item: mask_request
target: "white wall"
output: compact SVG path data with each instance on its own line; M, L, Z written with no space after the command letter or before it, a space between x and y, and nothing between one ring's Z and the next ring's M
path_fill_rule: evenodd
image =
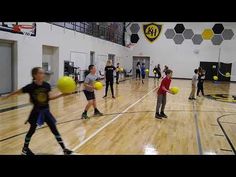
M215 46L209 41L204 40L200 45L194 45L191 40L184 40L181 45L176 45L172 39L167 39L164 34L167 28L174 28L177 23L163 23L155 22L163 25L162 31L158 39L151 44L145 37L143 32L142 27L144 23L138 23L140 27L138 34L140 38L138 42L131 50L131 56L150 56L151 60L152 68L159 63L163 69L163 65L168 65L174 72L174 77L185 78L191 78L193 74L193 70L198 67L201 61L206 61L217 62L218 58L219 51L219 47L221 47L221 61L227 62L230 61L236 61L236 27L236 23L223 23L225 28L233 29L235 35L234 35L233 39L226 41L225 39L220 46ZM187 28L193 29L194 34L201 34L205 28L212 28L215 23L183 23L186 29ZM131 67L132 63L132 59L130 60L126 60L126 65ZM232 74L236 72L236 62L232 66ZM231 77L231 81L236 81L236 75ZM193 53L195 50L199 50L198 54ZM151 71L149 75L154 75ZM127 31L130 33L129 26Z
M46 23L39 22L37 25L37 33L36 37L26 37L20 34L16 34L0 31L0 39L11 40L17 42L17 85L18 89L31 81L30 71L33 67L42 65L42 46L45 45L50 46L59 47L59 77L63 75L64 67L64 60L70 60L70 55L71 51L88 54L87 55L88 64L90 60L89 55L90 51L95 51L95 61L101 56L108 56L109 53L114 54L118 61L122 63L127 57L129 49L120 45L107 41L84 34L76 32L53 25Z

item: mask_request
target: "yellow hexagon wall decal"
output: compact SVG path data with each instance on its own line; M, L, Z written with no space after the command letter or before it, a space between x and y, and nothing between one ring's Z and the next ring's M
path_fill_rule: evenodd
M212 29L204 29L203 33L202 34L202 38L205 40L211 40L214 34L214 33Z

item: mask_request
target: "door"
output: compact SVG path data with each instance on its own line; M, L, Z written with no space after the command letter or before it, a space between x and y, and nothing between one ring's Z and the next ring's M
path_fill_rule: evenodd
M133 73L133 78L136 77L136 66L139 61L140 63L141 66L143 62L145 64L145 68L150 70L150 57L137 56L133 56L133 65L132 69ZM150 74L146 75L149 76L149 75Z
M115 63L115 55L113 54L108 54L108 59L111 60L112 60L112 65L116 64Z
M0 42L0 76L0 94L7 93L12 91L12 44L3 42Z

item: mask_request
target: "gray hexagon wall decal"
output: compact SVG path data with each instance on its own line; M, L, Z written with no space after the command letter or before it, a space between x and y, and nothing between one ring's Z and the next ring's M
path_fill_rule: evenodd
M226 40L231 40L233 38L234 34L233 30L231 29L225 29L222 34L223 39Z
M218 34L214 35L212 39L211 40L213 45L220 45L222 43L223 39L222 35L216 35Z
M184 40L184 38L182 34L176 34L173 39L176 45L177 44L182 44L182 43Z
M131 33L136 34L139 32L140 28L140 26L136 23L135 23L131 25L130 28Z
M187 39L191 39L192 38L194 34L192 29L185 29L183 33L184 38Z
M200 45L202 43L203 39L201 34L195 34L192 39L193 43L193 44L198 45Z
M174 35L175 37L175 33L174 29L167 29L165 33L166 38L169 39L173 39Z

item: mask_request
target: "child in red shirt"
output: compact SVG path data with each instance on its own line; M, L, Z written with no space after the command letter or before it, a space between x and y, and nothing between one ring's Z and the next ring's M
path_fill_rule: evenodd
M166 92L173 94L169 89L169 88L171 81L173 71L169 69L168 68L165 72L166 76L162 81L160 86L157 92L158 96L157 100L156 113L155 118L161 119L163 118L167 118L167 117L164 112L165 107L166 103ZM160 109L161 107L161 111L160 113Z

